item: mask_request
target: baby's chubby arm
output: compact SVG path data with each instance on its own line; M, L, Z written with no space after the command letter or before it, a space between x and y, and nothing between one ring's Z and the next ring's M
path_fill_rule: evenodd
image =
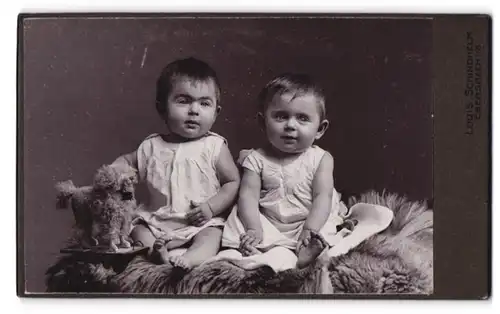
M214 216L217 216L229 208L234 202L238 192L240 181L240 177L239 172L235 164L232 156L227 145L222 145L216 167L217 175L219 179L221 187L218 193L209 199L208 203Z
M187 214L187 219L192 225L201 226L207 222L213 217L219 215L227 209L233 204L236 197L240 181L239 173L227 146L223 145L220 151L218 160L216 164L216 168L217 176L219 179L221 187L217 194L212 197L204 203L200 204L192 201L191 204L192 209Z
M327 151L322 158L313 179L312 187L313 193L313 201L311 210L304 225L304 231L300 238L303 242L305 240L307 241L301 244L308 245L308 233L312 231L317 233L325 224L331 212L333 191L333 175L334 161L332 156Z
M248 169L244 169L242 180L239 192L238 209L238 215L247 233L241 237L242 246L251 245L249 246L254 246L258 244L262 241L263 232L261 222L260 223L259 199L261 187L261 180L259 175L253 171Z
M221 187L217 194L212 197L204 203L191 202L191 210L188 212L186 217L191 224L197 226L201 226L207 222L213 217L222 213L230 207L235 201L239 186L240 178L238 170L234 162L230 152L227 146L223 145L220 150L218 159L216 165L217 176L219 179Z

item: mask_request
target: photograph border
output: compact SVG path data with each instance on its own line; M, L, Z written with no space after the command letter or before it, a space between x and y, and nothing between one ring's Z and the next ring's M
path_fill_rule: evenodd
M17 71L17 171L16 195L17 203L17 294L22 297L107 298L193 298L222 299L226 298L245 299L253 298L274 299L469 299L488 299L491 294L491 236L492 232L491 201L491 165L492 121L491 117L492 101L492 52L492 17L486 14L385 14L378 13L352 14L340 13L336 14L240 13L92 13L23 13L18 16ZM346 17L359 18L431 18L433 25L432 70L433 76L434 146L433 167L434 191L434 292L430 295L386 294L382 295L368 294L334 294L330 295L284 294L169 295L110 293L35 293L25 292L24 247L24 199L23 180L24 174L23 153L24 149L23 70L23 21L30 18L99 18L103 17L132 18L189 18L194 17L261 18L293 18L297 17L326 18ZM481 119L474 121L474 135L464 134L465 118L463 107L465 98L463 92L467 69L463 61L467 54L464 36L467 32L473 32L476 43L484 47L479 56L483 65L481 80L482 88ZM481 195L468 195L472 189L482 191ZM471 224L483 232L469 232ZM454 243L454 236L466 242ZM460 168L464 163L468 165L467 169ZM464 287L463 282L473 287Z

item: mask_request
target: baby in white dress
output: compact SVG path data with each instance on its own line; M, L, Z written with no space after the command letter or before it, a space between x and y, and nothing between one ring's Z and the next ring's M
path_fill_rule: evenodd
M191 58L175 61L165 67L157 83L157 110L164 121L168 132L164 134L154 134L147 137L135 152L120 157L115 162L127 162L138 170L141 181L147 184L149 195L148 205L144 211L138 213L131 236L135 243L149 247L151 257L160 263L170 262L176 266L189 269L216 255L220 247L224 219L218 216L231 206L236 199L239 183L239 173L224 139L210 130L220 110L219 102L220 92L218 81L214 70L204 62ZM170 250L181 247L188 248L183 255L171 255Z
M335 244L338 225L342 225L347 209L340 200L334 186L333 177L334 159L328 152L313 144L323 136L329 125L325 111L325 98L322 92L306 75L286 74L273 79L263 90L259 98L260 104L259 119L266 133L268 141L263 147L252 151L243 159L242 164L244 171L240 187L238 202L228 218L223 234L222 246L228 248L238 248L243 255L259 254L276 247L286 248L298 255L297 267L304 267L316 259L324 249Z

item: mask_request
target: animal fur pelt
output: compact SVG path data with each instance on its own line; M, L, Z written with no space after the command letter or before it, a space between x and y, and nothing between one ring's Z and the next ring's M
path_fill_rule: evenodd
M421 202L411 202L394 194L369 192L358 198L350 198L349 205L361 202L384 205L394 210L394 220L386 230L365 241L345 255L327 260L318 260L312 265L302 270L294 269L276 273L270 267L261 267L251 271L246 271L227 262L219 261L199 266L188 273L168 265L156 265L146 260L141 256L137 256L125 267L105 265L98 261L94 263L77 261L70 257L64 257L47 271L47 290L53 292L105 292L180 294L232 294L317 293L328 294L332 293L415 294L430 294L433 290L433 232L432 211Z

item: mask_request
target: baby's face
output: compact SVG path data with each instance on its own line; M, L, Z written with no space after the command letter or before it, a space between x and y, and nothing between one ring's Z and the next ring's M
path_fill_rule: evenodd
M293 94L286 93L282 95L275 95L268 107L264 115L266 132L268 139L273 146L283 152L290 153L299 153L304 151L312 145L314 141L320 138L324 134L319 130L320 122L319 105L316 97L307 94L293 98Z
M169 96L166 105L165 119L170 131L184 138L193 139L201 137L209 131L216 119L218 112L218 105L216 101L216 90L213 80L204 81L195 81L188 78L179 78L174 82Z

